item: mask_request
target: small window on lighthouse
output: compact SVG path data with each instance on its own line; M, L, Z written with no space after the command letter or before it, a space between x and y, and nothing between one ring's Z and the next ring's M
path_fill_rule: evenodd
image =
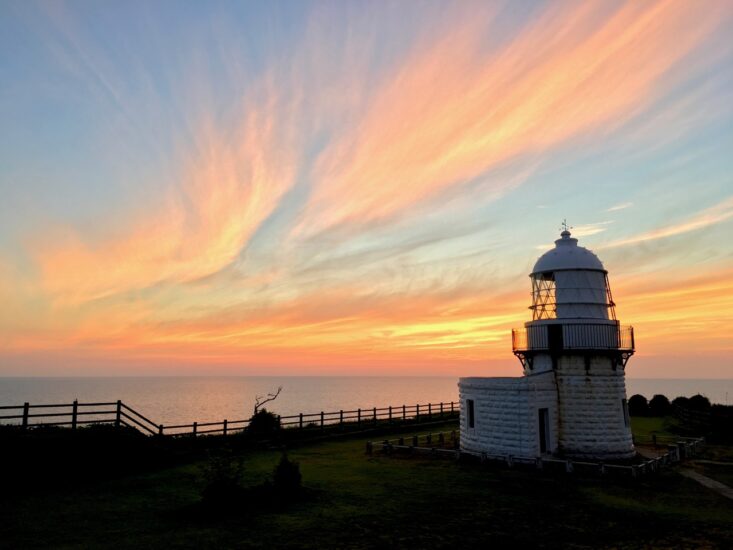
M470 399L466 401L467 415L466 419L467 423L467 428L471 428L471 429L475 427L474 404L474 400Z

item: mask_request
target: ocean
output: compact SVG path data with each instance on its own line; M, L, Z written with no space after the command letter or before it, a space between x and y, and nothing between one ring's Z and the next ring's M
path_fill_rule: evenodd
M246 419L252 414L255 396L267 394L282 386L282 392L276 400L266 405L267 409L284 416L300 413L363 409L379 407L449 402L458 398L457 377L215 377L106 377L84 378L0 378L0 405L68 403L77 398L80 402L121 401L157 423L168 424ZM714 403L733 404L733 380L657 379L633 379L627 379L627 395L639 393L649 398L660 392L671 399L680 395L689 396L699 393L705 395Z

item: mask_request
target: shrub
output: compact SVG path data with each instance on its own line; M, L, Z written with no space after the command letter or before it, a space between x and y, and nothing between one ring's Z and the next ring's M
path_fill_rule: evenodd
M689 398L687 406L690 410L699 411L709 411L711 408L711 404L708 398L699 394L697 394Z
M666 396L660 394L656 394L649 402L649 412L651 416L659 417L668 416L671 412L672 408L671 404L669 400Z
M680 396L673 399L672 403L673 409L683 408L687 408L689 400L689 398L682 396Z
M283 453L279 462L275 468L273 475L273 484L276 489L284 493L296 493L301 487L302 476L300 472L299 463L288 459L287 454Z
M242 457L234 457L230 449L222 449L218 454L210 454L208 459L201 469L205 484L202 493L202 498L205 503L216 505L225 505L232 504L240 498L243 491L240 482L244 470Z
M266 437L274 435L277 433L280 427L280 420L278 416L270 412L265 409L261 409L251 417L247 430L248 434L258 437Z
M713 427L710 401L704 396L698 394L690 398L680 397L674 399L672 404L674 416L677 420L676 431L682 434L694 436L709 435Z
M628 402L629 412L630 416L648 416L649 412L649 408L647 400L643 395L637 394L630 397Z

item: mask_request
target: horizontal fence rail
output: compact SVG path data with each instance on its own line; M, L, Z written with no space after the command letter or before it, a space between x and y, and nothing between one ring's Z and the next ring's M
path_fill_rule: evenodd
M338 426L364 429L382 424L430 421L457 415L459 408L459 401L433 403L365 408L325 412L303 413L279 417L281 428L290 429L307 430ZM222 420L224 421L163 426L161 433L174 436L215 434L224 435L243 430L248 426L250 420Z
M115 426L134 428L147 435L191 436L206 435L227 435L247 429L250 419L245 419L168 425L158 424L119 400L115 402L82 403L77 401L69 404L28 404L9 406L0 406L0 416L0 424L19 426L24 429L43 426L76 427L97 424L110 424ZM338 426L359 429L365 429L376 426L412 422L424 422L455 417L459 410L459 401L393 406L299 414L279 417L281 427L288 429L307 430Z

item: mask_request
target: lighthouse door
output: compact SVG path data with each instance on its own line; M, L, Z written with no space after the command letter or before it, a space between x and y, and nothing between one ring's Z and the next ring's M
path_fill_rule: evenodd
M548 325L548 346L551 351L560 351L564 348L563 337L563 326L558 324L556 325Z
M539 408L538 410L540 450L542 454L549 452L550 448L550 439L549 412L547 408Z

